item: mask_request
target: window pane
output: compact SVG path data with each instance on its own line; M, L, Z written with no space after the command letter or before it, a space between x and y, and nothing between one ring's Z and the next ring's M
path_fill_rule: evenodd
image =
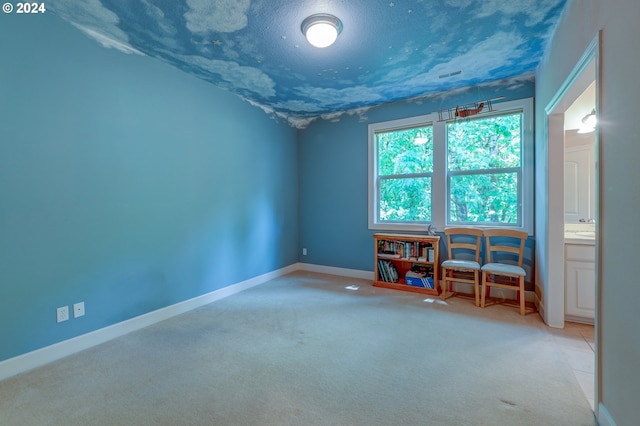
M520 167L521 157L521 129L522 113L517 113L472 120L463 120L447 124L448 168L451 171L478 170L501 168Z
M380 184L380 207L379 218L383 221L431 221L431 177L419 178L381 179Z
M450 176L450 222L466 222L512 224L518 224L518 172L511 173L458 175Z
M424 126L415 128L405 129L376 133L378 158L378 175L385 176L403 174L432 173L433 169L433 130L432 126Z

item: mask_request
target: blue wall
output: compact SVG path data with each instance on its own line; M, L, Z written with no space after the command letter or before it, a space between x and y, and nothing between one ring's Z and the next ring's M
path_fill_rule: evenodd
M0 361L164 307L297 262L298 258L298 162L297 132L285 124L275 122L258 109L227 93L158 61L105 48L51 14L26 16L3 15L0 31L0 249ZM57 307L85 301L87 316L57 324L54 316Z
M374 231L368 229L368 124L429 114L441 109L482 99L503 96L505 101L533 97L535 88L532 80L501 82L485 87L476 87L418 101L397 102L373 108L361 115L346 115L335 121L317 120L300 133L299 159L300 180L300 248L307 248L309 253L300 260L306 263L369 271L373 271L373 237ZM533 241L527 243L528 251L532 253Z
M533 96L533 82L476 88L418 102L399 102L370 109L364 117L349 114L336 121L317 120L300 133L232 95L153 59L106 49L52 14L36 16L5 15L0 28L0 82L0 248L0 360L41 348L295 263L303 246L309 254L300 258L305 263L372 271L373 233L367 226L367 124L425 114L453 105L504 94L508 100ZM55 308L85 301L87 316L56 324Z

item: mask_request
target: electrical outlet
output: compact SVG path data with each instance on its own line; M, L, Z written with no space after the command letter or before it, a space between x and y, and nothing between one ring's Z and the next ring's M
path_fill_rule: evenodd
M75 303L73 306L73 312L74 318L76 318L81 317L85 315L85 307L84 302L78 302L80 303Z
M306 256L307 254L307 249L305 248L302 249L302 254Z
M56 316L57 320L58 323L69 320L69 309L68 305L63 307L57 308Z

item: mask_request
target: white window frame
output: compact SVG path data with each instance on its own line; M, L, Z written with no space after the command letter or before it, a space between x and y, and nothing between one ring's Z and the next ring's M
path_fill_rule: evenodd
M390 121L369 124L368 129L368 223L369 229L375 230L424 232L429 224L436 230L441 230L450 225L447 221L449 204L447 165L446 121L438 121L438 114L435 112L430 114ZM431 186L432 192L431 223L417 223L381 222L378 217L379 208L378 191L379 180L377 167L378 161L376 133L402 128L424 126L433 124L433 170ZM482 114L482 116L501 115L511 112L522 111L521 169L520 208L521 212L520 225L504 224L472 224L478 227L493 227L502 226L524 230L533 235L534 193L534 120L533 97L517 100L497 103L493 103L494 112Z

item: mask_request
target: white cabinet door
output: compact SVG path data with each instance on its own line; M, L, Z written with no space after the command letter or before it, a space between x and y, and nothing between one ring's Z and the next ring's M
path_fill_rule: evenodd
M590 262L566 260L565 273L566 277L565 282L566 287L565 304L566 302L565 311L566 315L591 319L595 319L595 262Z

